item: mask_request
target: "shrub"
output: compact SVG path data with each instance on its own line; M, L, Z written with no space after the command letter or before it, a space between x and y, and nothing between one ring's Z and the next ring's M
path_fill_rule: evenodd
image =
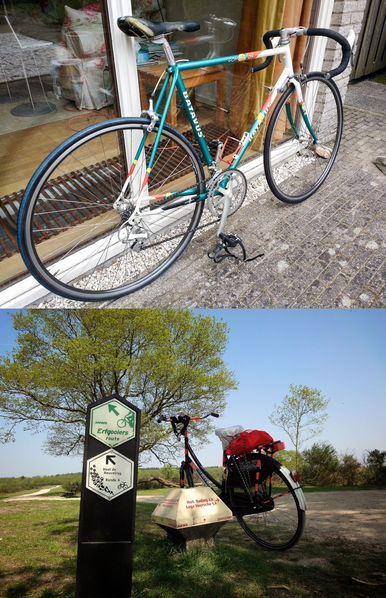
M333 446L324 442L322 443L316 443L309 449L304 450L302 454L304 461L301 470L302 482L318 486L333 485L336 481L339 468L339 461L336 450Z
M78 478L80 479L71 479L63 483L62 486L65 493L70 496L74 496L81 491L81 477Z
M379 484L386 484L386 451L382 451L375 449L370 451L366 451L365 462L365 478L368 483Z
M338 474L339 478L339 483L342 485L358 485L363 483L363 477L361 465L357 459L351 454L343 454L340 460L339 470Z
M160 476L167 480L169 480L178 483L179 481L179 472L176 468L169 464L166 464L161 468L159 472Z

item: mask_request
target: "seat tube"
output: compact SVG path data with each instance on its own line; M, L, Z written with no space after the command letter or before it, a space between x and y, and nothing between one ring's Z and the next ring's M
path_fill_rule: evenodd
M174 74L170 87L166 100L165 105L162 116L160 120L159 126L153 146L151 154L149 160L148 167L146 170L146 174L145 179L143 183L142 190L146 184L150 174L158 147L159 142L163 129L164 125L166 121L167 114L170 106L172 95L174 92L177 78L179 74L177 70Z
M186 113L188 116L193 132L196 138L204 158L205 162L208 166L213 162L203 133L199 124L187 91L179 71L178 68L178 64L174 67L178 72L178 77L176 80L176 86L182 102Z

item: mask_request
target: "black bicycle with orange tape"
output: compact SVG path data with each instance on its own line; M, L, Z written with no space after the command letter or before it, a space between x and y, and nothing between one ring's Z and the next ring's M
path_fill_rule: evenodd
M304 529L305 521L306 502L300 485L297 472L289 470L274 458L276 453L286 448L284 443L273 439L267 432L256 430L244 430L240 425L217 429L215 433L221 441L223 450L222 481L216 480L201 464L189 442L188 427L191 421L197 422L208 417L220 417L215 413L209 413L203 416L190 416L186 415L169 417L161 416L157 422L170 422L177 439L184 438L185 457L180 466L180 487L195 487L195 478L213 490L230 509L243 529L255 542L269 549L278 550L288 549L298 542Z

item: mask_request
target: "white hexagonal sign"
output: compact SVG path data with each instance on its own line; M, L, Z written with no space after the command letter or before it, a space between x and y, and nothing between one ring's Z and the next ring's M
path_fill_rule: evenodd
M90 435L97 439L106 445L112 447L117 446L134 438L135 434L136 412L114 398L104 403L91 409L90 426Z
M111 449L87 461L86 488L93 492L110 501L133 488L133 481L134 463L126 457Z

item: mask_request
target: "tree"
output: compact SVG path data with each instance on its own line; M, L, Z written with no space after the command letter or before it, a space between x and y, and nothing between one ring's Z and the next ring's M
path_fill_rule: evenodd
M369 483L381 484L386 482L386 451L380 451L379 449L375 449L370 451L366 451L365 459L364 459L366 468L365 472L366 478Z
M336 480L337 473L339 469L339 459L335 448L330 444L323 442L323 443L314 443L311 448L303 451L302 456L304 460L301 473L302 473L302 481L317 486L324 486L334 484Z
M357 485L361 483L362 479L362 473L361 466L359 462L354 455L350 454L343 454L340 459L339 476L339 483L346 485Z
M277 458L281 464L288 468L289 470L293 470L299 468L300 470L302 465L303 459L301 453L296 456L295 450L284 450L277 454ZM296 460L297 457L297 461Z
M48 430L44 449L52 455L76 454L83 450L87 404L116 393L126 398L142 410L140 450L143 462L153 454L163 462L172 460L173 448L169 426L156 424L156 416L186 413L196 415L211 411L223 412L227 392L238 387L234 375L225 365L222 357L226 348L228 331L227 325L210 316L194 315L191 311L177 310L57 310L16 312L13 316L13 326L18 332L17 345L10 355L0 358L0 413L9 425L2 432L1 441L13 440L16 424L23 424L26 430ZM197 426L192 438L203 441L212 427L207 418Z
M295 449L296 457L296 467L298 467L299 453L300 446L307 440L321 433L323 425L327 418L326 410L329 400L324 397L318 389L305 386L290 385L291 395L286 395L280 406L274 405L274 411L269 417L270 422L284 430L288 435Z

